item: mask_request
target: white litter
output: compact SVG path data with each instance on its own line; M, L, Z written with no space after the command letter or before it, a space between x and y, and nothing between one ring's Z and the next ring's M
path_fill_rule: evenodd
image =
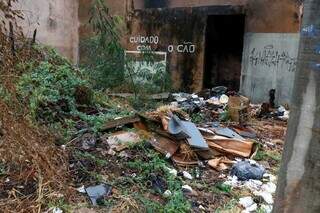
M247 208L253 205L254 203L253 199L251 198L253 197L247 196L249 197L244 197L239 199L239 204L245 208Z
M263 191L259 192L255 193L257 192L253 193L258 196L261 196L267 204L273 204L274 202L272 195L273 194Z
M191 180L193 179L192 175L189 173L185 171L183 171L183 176L188 179Z
M63 213L63 210L59 209L61 208L56 207L52 209L54 210L51 212L56 213Z
M273 208L272 205L265 205L263 204L262 203L261 208L265 213L271 213Z
M227 104L229 100L229 97L226 95L221 95L220 99L219 100L221 104Z
M168 167L167 168L167 169L169 173L170 174L174 176L175 177L176 177L178 172L177 171L176 169L172 169Z
M274 183L270 182L269 182L265 184L264 183L261 187L261 190L272 194L276 192L276 185Z
M183 184L182 189L188 192L192 192L193 190L190 186L186 185L184 185Z
M255 212L256 211L258 207L256 203L255 203L249 207L245 209L245 212Z
M205 211L206 209L201 205L200 204L199 209Z
M166 190L163 194L164 197L167 198L171 196L172 194L173 193L169 190Z
M83 186L80 187L76 189L78 192L82 193L86 193L84 184Z

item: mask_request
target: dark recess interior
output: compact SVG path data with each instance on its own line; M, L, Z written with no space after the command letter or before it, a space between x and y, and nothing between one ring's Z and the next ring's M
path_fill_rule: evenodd
M144 7L147 8L162 8L167 6L168 4L168 0L144 0Z
M229 90L238 91L240 86L241 66L243 47L245 16L243 15L213 15L208 17L207 21L206 38L205 60L204 81L204 88L211 88L217 86L225 86L229 88Z

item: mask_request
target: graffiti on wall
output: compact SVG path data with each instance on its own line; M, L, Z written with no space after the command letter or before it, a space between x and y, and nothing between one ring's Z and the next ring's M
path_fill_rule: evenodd
M175 52L175 51L179 53L195 53L196 49L196 45L195 45L191 42L182 42L184 43L174 46L176 45L169 45L168 48L167 47L169 53Z
M129 42L132 44L137 44L136 51L153 51L152 45L158 45L159 41L160 41L159 37L154 35L152 36L143 36L140 35L136 36L132 36L129 38ZM166 51L170 53L176 52L179 53L195 53L196 51L196 45L195 45L191 42L185 42L185 41L175 45L171 44L167 46L165 51Z
M245 95L250 98L253 103L257 103L264 102L266 97L268 97L270 89L276 89L276 102L281 104L290 103L292 95L294 81L298 55L300 35L299 33L245 33L244 48L242 63L241 92Z
M286 70L290 72L294 72L296 69L297 59L298 58L291 55L290 55L289 51L283 50L278 49L273 46L275 45L269 44L271 45L266 45L261 49L254 47L250 50L249 61L250 65L255 67L260 66L262 66L270 68L280 68Z
M138 84L155 92L163 92L164 87L167 73L166 71L167 57L167 52L156 52L148 53L145 57L142 52L138 51L125 51L125 59L127 62L126 67L126 76L131 79L137 84Z

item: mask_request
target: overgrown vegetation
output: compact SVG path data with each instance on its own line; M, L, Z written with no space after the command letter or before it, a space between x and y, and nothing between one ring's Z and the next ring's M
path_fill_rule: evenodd
M29 108L30 114L33 120L52 126L63 125L62 131L69 131L80 120L84 122L96 132L107 120L113 119L119 116L129 115L130 112L119 108L115 105L109 104L107 97L97 90L93 90L83 70L75 68L66 60L60 56L53 50L49 50L46 54L46 58L42 61L32 61L29 63L19 65L20 69L24 69L25 73L19 78L17 85L17 89L21 102L24 102ZM69 134L65 133L65 137Z
M109 88L114 88L118 86L120 82L124 82L124 51L120 43L120 36L122 23L122 19L118 16L111 16L103 0L94 0L90 14L90 20L88 24L92 27L95 35L82 41L81 46L81 50L84 55L81 59L83 67L87 70L90 77L96 88L102 89Z
M134 93L136 103L138 98L142 99L147 94L167 91L171 88L170 77L169 73L166 70L166 65L163 61L157 62L157 56L151 51L141 51L138 55L126 54L121 45L121 41L120 37L125 33L123 29L123 18L118 16L111 16L103 0L94 0L90 14L91 16L88 26L91 26L95 34L91 37L84 39L81 43L81 51L83 55L81 58L81 65L86 69L95 88L102 89L106 89L114 91L126 92L130 92Z

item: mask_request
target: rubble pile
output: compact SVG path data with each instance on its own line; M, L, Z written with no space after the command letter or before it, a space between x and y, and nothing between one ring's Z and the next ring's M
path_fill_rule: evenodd
M27 91L26 97L18 98L15 82L23 75L25 70L15 68L17 63L27 64L30 60L40 62L47 56L27 43L23 48L12 48L7 38L0 34L1 44L4 48L0 52L1 59L0 116L0 206L4 212L67 212L63 203L86 204L108 206L113 201L112 212L136 210L141 212L141 205L148 206L146 199L158 201L159 209L166 204L171 211L187 212L191 208L196 212L211 212L220 206L231 196L228 186L235 190L249 190L250 194L242 195L238 205L244 212L251 212L260 209L271 212L276 179L272 174L277 163L277 156L272 156L272 160L265 160L266 153L261 153L260 149L281 150L286 129L286 122L289 116L288 106L277 106L273 103L264 103L260 105L251 104L248 98L221 86L195 94L181 93L173 93L167 97L166 104L150 112L127 113L129 107L121 102L115 109L107 104L88 104L94 95L84 87L77 87L74 100L69 97L69 102L62 98L57 101L39 105L41 110L36 122L30 118L30 112L26 104L33 91ZM70 137L70 141L61 143L65 138L48 130L57 124ZM51 95L59 93L56 85L62 81L58 78L41 91L52 91ZM220 198L211 191L218 190L223 192ZM32 78L30 84L27 80L26 88L37 81ZM71 80L77 79L78 74L72 72ZM137 192L142 193L145 199L139 200ZM150 149L159 155L150 154L146 149ZM251 159L262 159L261 163ZM83 212L90 212L94 210L87 209ZM74 89L67 83L69 89ZM47 203L54 207L49 208Z
M213 96L206 99L195 94L177 93L171 95L172 102L159 108L155 111L144 113L139 113L132 117L118 119L105 125L103 131L112 131L111 135L106 136L106 142L112 150L111 154L125 156L125 150L129 148L132 143L139 143L139 138L148 141L153 148L163 155L166 159L170 159L177 169L168 168L175 177L181 172L182 176L187 180L191 181L195 178L201 178L199 174L192 175L181 168L204 168L213 170L219 174L216 179L224 179L224 184L240 190L247 188L253 196L241 198L239 204L245 212L255 212L258 208L271 213L276 179L270 172L270 166L267 161L263 166L253 160L259 151L259 147L269 146L272 140L262 134L272 134L273 127L277 132L277 128L285 128L286 124L283 118L288 116L288 111L280 107L265 113L263 118L261 110L263 105L252 105L248 98L234 93L227 94L226 89L220 88L211 91L220 91ZM260 119L276 119L279 125L274 124L267 133L262 131L264 123ZM194 124L191 119L194 114L204 114L208 117ZM186 194L197 194L189 185L181 187ZM134 132L127 132L122 129L129 125L134 129ZM274 137L283 139L285 132L277 133ZM171 191L162 190L165 197L170 196ZM207 209L202 204L200 209ZM261 197L260 201L256 201L257 197ZM278 145L274 144L273 149Z

